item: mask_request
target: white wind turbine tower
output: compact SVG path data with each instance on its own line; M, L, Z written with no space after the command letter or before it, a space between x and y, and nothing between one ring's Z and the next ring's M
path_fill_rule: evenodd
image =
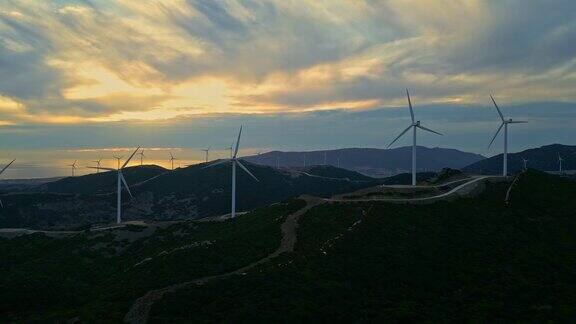
M209 165L203 168L212 167L224 163L231 162L232 168L232 172L231 203L231 218L234 218L236 215L236 167L237 165L241 168L250 176L255 180L259 182L259 181L240 161L237 156L238 154L239 146L242 130L242 126L241 126L232 158L219 161Z
M526 123L526 121L515 121L510 118L506 120L503 115L495 101L492 95L489 95L500 117L502 122L500 126L491 141L488 147L489 149L492 144L496 138L503 127L504 127L504 142L503 165L503 176L506 177L508 173L507 166L508 144L508 124L522 123Z
M171 169L174 170L174 160L176 160L176 159L170 151L170 157L169 161L171 162Z
M143 148L142 151L141 149L139 153L138 151L138 155L140 155L140 166L143 166L143 158L145 157L144 150Z
M121 194L122 190L122 183L124 185L131 198L134 198L125 179L123 175L122 171L127 165L140 148L139 146L130 156L125 162L122 166L117 169L102 167L100 169L111 171L117 171L117 222L119 225L122 221L121 212L121 202L122 198ZM91 168L95 167L88 167Z
M522 158L524 171L527 171L527 164L529 160L528 159Z
M205 162L208 163L209 159L209 152L211 148L210 146L205 149L203 149L201 150L205 152Z
M72 177L76 176L75 175L75 169L77 168L76 166L77 160L75 160L74 163L73 163L69 165L68 166L72 168Z
M96 168L98 174L100 170L100 166L102 158L98 159L100 160L95 160L92 162L96 163L97 167L96 165Z
M6 169L11 165L12 165L15 160L14 158L10 163L8 163L5 167L0 170L0 175L3 174ZM0 198L0 207L3 208L4 208L2 200Z
M562 173L562 166L563 158L558 154L559 169L559 173Z
M389 144L387 148L389 148L393 144L407 132L411 129L413 130L413 134L412 157L412 185L415 186L416 184L416 156L417 130L418 128L435 134L442 135L441 133L432 130L421 125L421 121L415 121L414 114L408 89L406 89L406 93L410 111L412 124L409 126Z

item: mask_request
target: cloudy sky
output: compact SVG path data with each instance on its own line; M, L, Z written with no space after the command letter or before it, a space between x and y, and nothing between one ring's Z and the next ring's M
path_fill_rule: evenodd
M506 114L530 121L511 130L512 151L555 142L576 145L576 3L572 0L340 0L196 1L82 0L4 0L0 2L0 161L18 154L31 163L41 155L72 157L69 152L136 146L181 149L189 160L200 159L199 147L213 145L216 154L223 154L240 124L245 124L244 152L274 149L317 149L350 146L384 147L409 121L404 89L410 88L418 119L446 136L422 135L422 145L449 147L490 155L498 152L485 149L498 124L496 112L489 105L489 93L493 93Z

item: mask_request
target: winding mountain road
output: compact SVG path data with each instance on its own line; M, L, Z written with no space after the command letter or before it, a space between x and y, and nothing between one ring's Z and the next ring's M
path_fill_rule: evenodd
M427 201L433 201L446 198L457 194L464 195L472 190L471 186L477 185L492 176L482 176L473 178L466 182L444 193L434 196L429 197L397 199L393 198L347 199L320 198L308 196L299 197L306 202L306 206L292 214L288 215L281 227L282 237L279 247L272 253L265 257L236 270L218 275L208 276L149 291L144 295L135 301L125 316L124 321L128 323L147 323L151 308L156 301L160 299L166 294L194 285L201 285L211 280L226 278L235 275L239 275L284 253L293 251L297 238L297 234L298 222L301 217L312 208L327 202L365 202L369 201L378 202L401 202L405 203ZM453 182L455 183L463 180L458 180ZM447 184L439 186L446 186Z
M208 276L150 291L135 301L128 312L124 317L124 321L128 323L147 323L150 310L155 301L159 300L166 294L193 285L201 285L211 280L226 278L235 275L240 275L244 273L248 270L268 261L284 253L293 251L297 238L296 232L299 218L312 208L324 202L321 199L308 196L303 196L299 198L306 201L306 206L292 214L288 215L281 226L282 237L279 247L272 253L263 258L236 270L218 275Z

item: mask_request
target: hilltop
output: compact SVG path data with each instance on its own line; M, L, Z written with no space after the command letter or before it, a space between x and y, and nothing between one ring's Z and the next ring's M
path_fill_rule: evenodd
M311 210L301 218L295 251L243 275L208 282L200 286L188 286L168 294L154 304L150 314L150 321L183 319L206 322L314 322L318 321L339 322L468 321L472 319L483 322L504 321L569 321L576 317L572 302L576 296L576 283L573 279L576 274L576 238L573 234L576 223L576 183L558 177L531 171L522 175L512 193L510 204L506 205L503 199L509 183L489 183L481 196L425 205L398 205L374 202L324 204Z
M125 170L124 174L134 196L132 200L123 190L123 219L128 220L170 220L195 219L226 214L230 208L231 167L226 164L205 168L205 163L169 171L156 166L130 167ZM116 212L116 172L102 172L98 174L66 178L39 186L32 190L6 194L3 198L6 208L0 210L0 227L24 227L36 229L73 229L100 223L108 223L112 221ZM264 206L304 194L326 197L336 194L376 185L379 181L348 170L344 170L333 167L314 167L304 170L276 169L244 162L260 181L256 182L243 172L237 173L237 206L241 212Z

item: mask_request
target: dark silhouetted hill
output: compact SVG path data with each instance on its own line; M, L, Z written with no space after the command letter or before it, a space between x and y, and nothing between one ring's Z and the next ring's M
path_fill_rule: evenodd
M559 144L554 144L526 150L521 152L508 154L508 171L513 174L523 170L523 158L529 160L527 166L530 168L543 171L559 171L558 154L564 159L563 166L564 170L576 170L576 146L563 145ZM463 168L464 172L476 174L502 174L502 153L495 156L476 162Z

